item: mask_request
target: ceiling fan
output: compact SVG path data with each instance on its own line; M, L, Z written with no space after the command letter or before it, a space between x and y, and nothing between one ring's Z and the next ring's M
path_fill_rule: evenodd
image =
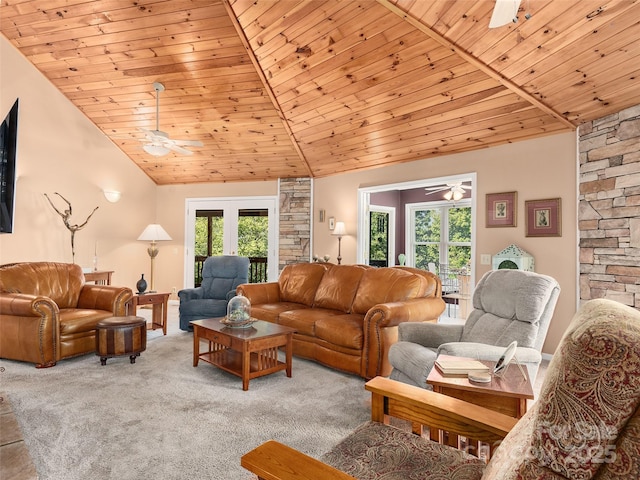
M521 0L496 0L496 2L489 25L489 28L495 28L503 26L510 23L516 23L518 19L517 15ZM524 17L528 20L531 16L528 12Z
M465 194L465 190L471 190L472 186L462 184L462 182L461 182L425 188L426 192L425 195L431 195L436 193L445 191L444 198L447 200L457 201L463 198Z
M166 155L171 151L184 155L192 155L194 152L182 147L191 146L204 146L201 141L171 139L167 133L159 130L159 94L166 89L163 84L155 81L153 85L156 93L156 130L139 129L145 133L145 139L141 139L142 142L147 142L142 146L143 150L151 155L158 157Z

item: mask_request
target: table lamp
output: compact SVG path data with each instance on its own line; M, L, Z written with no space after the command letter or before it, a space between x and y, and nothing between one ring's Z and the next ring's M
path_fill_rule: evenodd
M154 261L159 251L156 245L156 241L168 241L172 239L160 224L149 224L144 230L137 240L142 241L150 241L150 245L147 250L151 261L150 284L150 293L155 292L154 287Z
M341 256L341 239L345 234L346 236L346 231L344 222L336 222L335 227L332 233L333 236L337 236L338 238L338 251L337 262L340 266L342 257Z

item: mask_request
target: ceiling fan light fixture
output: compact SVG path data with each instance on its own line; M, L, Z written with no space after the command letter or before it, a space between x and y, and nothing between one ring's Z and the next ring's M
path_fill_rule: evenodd
M499 28L512 22L515 23L518 21L517 15L521 0L497 0L489 23L489 28Z
M147 153L151 155L156 157L160 157L166 155L171 151L167 148L163 146L159 145L145 144L147 145L143 145L143 150Z

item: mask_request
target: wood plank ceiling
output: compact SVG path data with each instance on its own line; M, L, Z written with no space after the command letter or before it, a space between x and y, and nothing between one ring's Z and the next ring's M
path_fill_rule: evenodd
M635 0L522 0L518 22L496 29L487 28L495 0L71 0L1 0L0 32L158 185L259 180L301 176L321 177L493 146L575 129L579 124L640 103L640 4ZM161 82L159 128L172 138L203 141L203 147L190 147L194 155L171 154L155 158L142 150L143 129L156 129L154 82Z

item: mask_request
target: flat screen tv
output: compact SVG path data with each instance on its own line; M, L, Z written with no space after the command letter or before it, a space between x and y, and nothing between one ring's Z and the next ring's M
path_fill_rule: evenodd
M16 166L17 129L18 125L18 100L16 100L13 106L0 126L0 233L12 233L13 229L15 206Z

